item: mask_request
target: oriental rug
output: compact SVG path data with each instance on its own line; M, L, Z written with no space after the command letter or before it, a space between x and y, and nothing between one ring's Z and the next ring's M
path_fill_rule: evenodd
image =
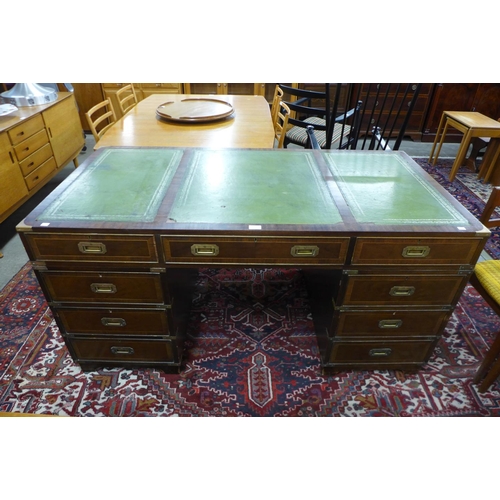
M184 362L180 374L168 374L156 369L104 368L86 373L71 359L32 270L28 262L0 293L0 411L76 416L411 416L500 416L500 383L495 383L485 394L479 394L472 378L500 326L500 321L472 287L467 287L428 364L415 374L392 371L347 371L329 375L322 374L307 294L302 274L295 269L200 270L188 328ZM469 187L460 179L446 185L446 163L432 169L423 159L418 162L471 210L481 210L487 193L478 193L482 186ZM497 251L492 244L489 252L495 256Z

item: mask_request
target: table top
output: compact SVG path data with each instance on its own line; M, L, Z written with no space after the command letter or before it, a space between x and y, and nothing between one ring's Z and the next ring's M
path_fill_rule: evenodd
M70 228L122 230L199 231L250 234L257 232L261 234L326 234L347 232L404 233L427 233L444 232L464 235L484 231L485 227L403 152L364 151L264 150L166 148L105 148L95 152L23 221L26 227L51 230Z
M140 102L112 126L96 144L95 149L112 146L153 147L194 147L217 148L274 148L274 134L269 105L263 96L235 95L219 95L215 96L191 94L153 94ZM170 122L157 117L156 113L157 107L166 102L179 102L185 99L201 98L206 99L212 97L230 103L234 109L234 114L221 120L203 123L180 123Z
M500 121L491 118L478 112L456 111L444 111L445 115L471 128L492 129L496 131L500 132Z

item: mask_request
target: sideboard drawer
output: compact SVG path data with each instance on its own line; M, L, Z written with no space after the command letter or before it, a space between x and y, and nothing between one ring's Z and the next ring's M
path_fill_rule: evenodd
M344 264L349 243L349 238L273 238L243 238L230 237L226 238L200 237L189 237L163 236L162 243L166 262L234 263L241 262L260 264L291 264L299 266L311 264Z
M82 338L66 338L70 349L74 352L78 361L121 362L162 362L173 363L177 361L175 353L175 347L171 339L151 340L137 340L113 338L111 339L100 339L80 337Z
M139 303L150 304L163 304L164 300L160 275L155 273L109 273L49 271L39 273L42 282L49 294L51 302L110 303L135 304Z
M49 141L47 133L45 129L43 129L38 132L21 143L15 146L14 147L18 160L21 161L28 157L39 149Z
M161 309L115 308L55 308L54 311L64 329L67 334L117 335L156 336L173 336L169 323L169 311Z
M365 364L402 363L422 363L426 362L431 353L436 341L435 339L423 340L409 340L401 341L397 340L371 341L333 341L329 358L329 363L342 364L352 364L361 363Z
M35 170L25 177L26 187L27 185L28 190L32 190L34 188L56 169L57 167L54 157L51 157L47 160Z
M438 336L446 323L449 315L449 311L433 310L383 310L381 311L351 311L341 312L337 320L337 324L336 337L360 337L365 336L392 337L415 336Z
M441 306L448 306L458 299L458 295L467 282L468 276L437 275L360 275L348 277L347 286L342 305L347 306L423 306L428 305Z
M428 238L424 239L396 238L362 238L357 238L352 259L352 264L359 265L430 265L465 265L474 263L484 239L478 238Z
M105 262L137 262L154 263L158 262L154 237L150 235L123 235L79 234L38 233L34 232L25 235L34 259L46 261L82 261Z
M8 131L8 134L12 145L15 146L28 138L37 132L44 128L44 123L41 114L34 117L19 124L18 126L14 127Z
M19 164L24 176L26 176L36 169L52 156L52 150L50 144L46 144L43 146L34 153L19 163Z

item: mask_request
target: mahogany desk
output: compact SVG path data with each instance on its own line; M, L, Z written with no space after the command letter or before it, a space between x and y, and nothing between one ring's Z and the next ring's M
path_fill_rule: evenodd
M192 295L191 280L199 267L300 267L308 282L310 303L323 367L338 369L416 369L428 360L464 288L490 232L403 152L157 148L99 148L17 227L56 320L73 358L86 369L100 365L151 366L180 369L182 361L182 342Z
M95 149L112 146L155 147L195 147L218 148L273 148L274 142L274 132L269 105L263 96L235 95L214 96L190 94L154 94L141 101L130 111L113 125L96 144ZM184 123L170 122L156 118L156 108L167 101L177 102L187 98L213 98L228 102L233 106L234 112L232 116L218 121L203 123Z

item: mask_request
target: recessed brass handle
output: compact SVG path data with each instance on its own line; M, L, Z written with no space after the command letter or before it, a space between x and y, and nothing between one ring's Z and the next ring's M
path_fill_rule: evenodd
M113 294L117 292L117 288L114 284L110 283L92 283L90 286L92 292L96 293Z
M378 324L379 328L384 329L396 329L401 327L403 322L399 319L387 319L385 320L380 320Z
M399 297L402 296L409 296L413 295L415 291L415 287L413 286L395 286L391 288L390 292L389 292L391 296Z
M392 349L390 348L374 348L376 349L371 349L369 352L369 356L374 357L387 357L391 355L392 353Z
M101 318L101 322L104 326L115 327L122 327L126 326L126 320L122 318L115 318L103 317Z
M126 355L130 355L134 354L135 350L131 347L121 347L113 346L109 349L111 349L112 354Z
M303 246L297 245L291 248L291 255L294 257L316 257L319 253L319 247L314 245L307 246Z
M402 256L406 258L423 258L429 255L430 250L430 246L408 246L404 248L402 252Z
M214 244L193 244L191 247L191 253L196 256L217 256L219 253L219 249L218 245Z
M98 242L79 242L78 244L78 248L81 253L88 254L97 254L101 255L106 253L107 250L105 244Z

